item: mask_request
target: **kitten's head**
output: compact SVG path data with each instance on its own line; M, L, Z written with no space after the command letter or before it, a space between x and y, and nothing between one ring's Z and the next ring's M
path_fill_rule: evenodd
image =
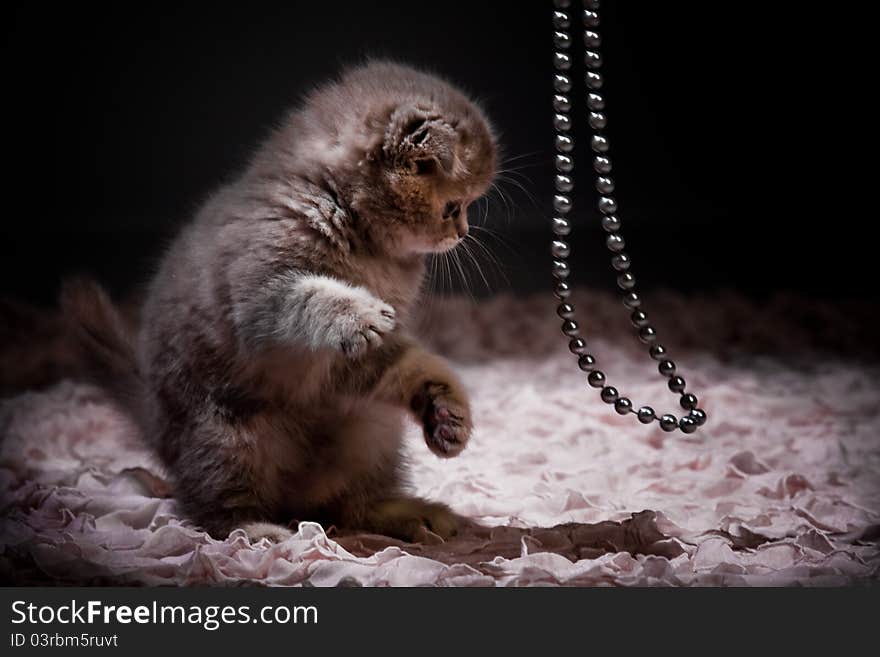
M366 96L368 109L361 125L368 131L369 141L352 172L355 183L350 189L349 201L360 219L369 226L370 234L401 254L443 252L456 246L468 233L468 207L488 190L496 170L496 142L492 129L480 109L463 94L439 78L396 64L374 62L343 77L342 83Z
M401 248L417 252L442 252L452 248L468 234L468 206L485 193L495 174L496 150L492 134L486 121L473 105L454 108L418 103L399 106L391 115L378 159L379 178L385 190L384 198L387 227Z

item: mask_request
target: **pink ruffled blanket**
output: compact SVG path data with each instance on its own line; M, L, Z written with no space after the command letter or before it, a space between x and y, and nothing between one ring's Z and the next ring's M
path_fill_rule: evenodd
M212 539L181 518L161 479L162 472L127 422L96 388L68 381L0 402L0 488L3 498L0 556L1 579L14 582L45 581L164 585L254 583L270 585L521 585L538 583L588 585L835 585L877 579L880 567L880 365L859 310L781 298L759 306L732 295L710 300L657 295L649 306L657 315L661 335L711 420L695 437L664 433L615 414L586 384L556 327L552 298L502 296L476 303L460 299L434 300L424 315L427 340L454 362L473 394L477 432L463 456L445 462L430 455L413 427L409 446L415 489L486 525L508 527L441 546L408 546L376 537L339 537L312 523L302 523L294 537L280 544L252 543L238 530L223 542ZM583 291L574 297L591 344L614 385L637 402L665 410L677 406L640 346L631 341L617 301ZM543 533L519 528L624 520L644 509L654 510L631 521L645 546L636 549L602 539L590 549L561 549L553 541L589 530L572 525Z

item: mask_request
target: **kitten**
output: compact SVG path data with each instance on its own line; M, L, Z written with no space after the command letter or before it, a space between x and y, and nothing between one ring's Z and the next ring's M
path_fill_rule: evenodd
M351 70L314 92L261 147L242 176L212 196L174 242L149 287L137 331L128 326L99 287L84 281L69 284L61 299L120 401L130 408L167 467L184 512L214 536L221 537L242 526L252 538L288 536L284 525L296 518L415 540L428 530L443 537L453 535L462 520L442 504L408 496L401 450L403 419L407 413L422 426L427 446L440 457L454 457L466 447L472 426L467 394L446 361L424 350L407 330L425 273L424 256L454 248L468 232L467 206L487 190L496 169L496 137L480 109L460 92L439 78L397 64L375 61Z

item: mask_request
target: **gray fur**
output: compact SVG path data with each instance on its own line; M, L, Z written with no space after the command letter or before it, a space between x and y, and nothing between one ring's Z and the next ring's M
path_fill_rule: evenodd
M279 536L265 524L307 519L412 538L427 530L447 536L459 521L445 506L408 497L400 450L403 418L408 411L423 427L427 445L440 456L454 456L465 447L471 427L467 395L444 361L422 350L406 330L423 280L425 254L453 248L467 229L467 205L485 192L495 171L495 139L482 112L460 92L436 77L391 63L371 62L316 90L261 147L244 173L209 199L166 254L150 286L135 339L104 338L126 355L138 380L136 415L172 474L178 499L190 517L218 536L238 526L250 527L252 536ZM67 301L73 312L105 303L99 292L80 293ZM104 305L106 331L118 334L121 325Z

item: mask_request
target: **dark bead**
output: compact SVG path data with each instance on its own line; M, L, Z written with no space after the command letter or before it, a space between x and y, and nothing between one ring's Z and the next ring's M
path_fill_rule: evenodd
M557 174L555 178L555 184L557 191L565 193L570 192L573 188L574 185L571 177L563 174Z
M560 52L554 52L554 67L558 70L563 71L567 70L571 68L571 58L564 53Z
M554 117L554 129L561 132L565 132L571 130L572 125L571 120L569 116L565 114L556 114Z
M607 119L605 115L601 113L597 112L590 112L588 119L589 125L595 130L599 130L604 129L607 125Z
M571 338L575 337L579 334L579 329L578 325L575 321L569 320L565 320L562 325L562 332L567 336Z
M630 317L632 324L637 328L645 326L649 321L647 316L645 312L637 309L633 311Z
M612 386L604 386L601 392L601 397L604 402L608 403L612 403L618 399L619 394L616 388Z
M569 97L562 94L558 94L553 96L553 106L555 111L564 113L570 111L571 107L571 103Z
M562 236L567 236L571 231L571 227L570 223L567 219L560 217L554 217L552 221L552 230L555 235Z
M594 50L586 50L584 54L584 62L587 68L594 69L600 68L602 65L602 57L600 53Z
M615 232L620 229L621 223L618 217L614 215L604 215L601 220L601 224L604 230L608 232Z
M698 426L692 418L686 416L679 419L679 427L683 433L688 434L694 433L697 430Z
M561 260L554 260L552 265L553 269L552 272L554 277L561 280L566 278L570 275L570 270L569 266L565 261Z
M574 163L571 157L566 155L558 154L555 159L555 163L556 167L559 172L566 173L570 172L573 168Z
M588 382L591 387L596 388L600 388L604 387L605 381L605 374L600 370L593 370L588 376Z
M603 196L599 198L598 204L598 208L602 213L606 215L610 215L614 214L617 210L618 206L616 200L612 197L607 196Z
M582 338L572 338L569 343L569 349L573 354L577 355L581 355L585 353L587 348L586 343Z
M554 47L564 50L569 48L571 44L571 37L565 32L558 31L554 33Z
M571 304L567 303L561 303L557 308L557 314L560 318L565 319L570 319L573 317L575 309Z
M615 401L615 410L619 415L624 415L632 411L632 401L625 397L621 397Z
M652 422L655 417L655 413L653 409L649 406L643 406L638 410L637 415L639 421L644 424L648 424Z
M567 196L559 194L554 196L553 201L554 210L560 214L567 214L571 210L572 204L571 199Z
M615 233L609 234L606 239L606 245L608 249L614 252L618 252L622 251L625 247L625 242L622 236Z
M551 251L552 255L556 258L567 258L570 254L570 248L567 242L560 240L554 240L551 245Z
M611 160L607 157L603 156L598 156L594 158L594 169L599 173L606 174L611 172L612 168Z
M584 0L583 4L585 8L593 10L598 10L601 5L601 0Z
M690 411L689 416L698 426L702 426L707 420L707 415L704 410L697 408Z
M667 352L666 348L660 344L655 344L650 347L649 352L652 359L657 360L665 360L665 356Z
M620 274L617 278L618 285L621 289L626 290L632 289L635 285L635 278L633 274L628 272Z
M574 147L574 143L571 137L564 135L557 135L555 141L556 149L561 152L568 153L572 151Z
M585 80L587 87L593 90L600 89L603 85L604 81L602 76L600 73L593 71L588 71L585 75Z
M678 425L678 420L674 415L670 414L664 414L660 419L660 424L661 428L665 431L670 432L676 429Z
M588 48L596 48L600 47L601 43L601 36L597 32L589 30L584 30L584 45Z
M685 391L686 383L684 379L680 376L674 376L669 380L668 385L670 391L677 393L682 393Z
M553 11L553 22L554 26L558 29L566 29L570 27L570 20L568 15L564 12L558 11Z
M587 104L589 109L595 111L599 111L604 109L605 105L604 97L602 95L594 93L589 93L587 97Z
M633 292L629 292L623 296L623 302L624 306L630 309L635 309L641 306L641 299L637 293Z
M615 186L612 179L607 177L599 177L596 182L596 188L599 193L604 194L609 194L613 192L615 188Z
M598 153L602 153L606 152L609 148L609 144L607 139L600 135L594 135L591 140L591 147L594 151Z
M612 264L613 268L617 271L625 271L629 269L631 264L631 261L628 255L622 253L615 255L612 259Z
M599 25L600 21L598 13L587 9L588 10L584 10L582 15L583 21L585 27L595 27Z
M644 343L651 343L657 339L657 334L655 329L652 326L648 325L640 328L639 333L639 339Z
M567 75L557 74L554 77L554 89L559 92L566 93L570 91L572 87L571 80Z
M571 289L568 283L561 281L556 281L554 288L554 294L558 300L564 300L570 297L571 293Z
M578 361L578 365L581 370L587 372L591 371L594 367L596 363L595 357L590 354L584 354L579 357Z
M686 393L681 396L680 400L680 404L682 408L689 411L695 409L697 405L698 401L697 397L691 393Z
M658 368L659 372L663 375L667 377L671 377L675 375L676 367L673 361L669 360L664 360L658 364Z

